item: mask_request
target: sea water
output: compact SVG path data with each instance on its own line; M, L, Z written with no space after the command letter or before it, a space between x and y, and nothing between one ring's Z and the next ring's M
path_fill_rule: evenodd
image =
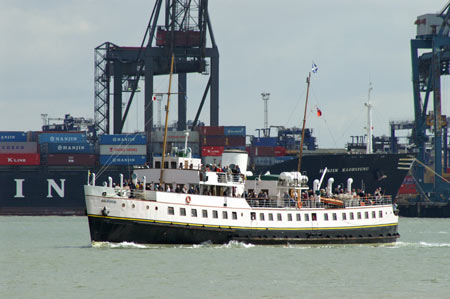
M100 243L90 244L87 217L22 217L2 216L0 220L0 298L320 298L327 297L350 298L450 298L450 219L433 219L401 218L399 224L400 240L394 245L261 246L234 242L222 245L168 246L125 243L118 244Z

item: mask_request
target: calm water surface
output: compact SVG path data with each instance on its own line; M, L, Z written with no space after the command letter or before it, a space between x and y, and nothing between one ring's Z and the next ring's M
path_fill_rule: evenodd
M328 246L256 246L239 243L232 243L219 246L206 245L192 246L167 246L103 243L91 245L86 217L0 217L0 298L218 298L321 298L325 297L354 298L450 298L450 219L432 219L400 218L400 237L398 244L377 246L368 245Z

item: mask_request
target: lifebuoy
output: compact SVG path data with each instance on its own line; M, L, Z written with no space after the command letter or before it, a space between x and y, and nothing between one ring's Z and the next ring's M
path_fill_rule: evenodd
M191 201L191 198L192 197L188 196L186 198L186 202L188 205Z
M302 204L301 199L298 199L297 201L297 205L300 210L302 208Z

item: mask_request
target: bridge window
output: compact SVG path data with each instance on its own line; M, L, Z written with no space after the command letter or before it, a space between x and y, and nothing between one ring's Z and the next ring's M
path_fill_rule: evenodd
M170 215L174 215L174 207L168 207L168 214Z
M155 168L159 168L157 169L161 168L161 161L155 161Z
M197 210L195 209L191 209L191 216L193 217L197 217Z
M172 161L171 163L171 167L172 169L176 169L177 167L177 163Z
M186 216L186 209L184 208L180 208L180 216Z

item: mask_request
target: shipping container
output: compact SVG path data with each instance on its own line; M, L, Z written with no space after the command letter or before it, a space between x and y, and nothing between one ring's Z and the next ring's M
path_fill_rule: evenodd
M184 142L186 137L185 132L186 131L168 131L167 134L167 142L185 143ZM164 136L164 131L153 131L151 134L151 139L152 143L155 142L163 142ZM195 131L189 131L188 143L194 143L192 142L198 143L199 141L199 132Z
M226 146L225 149L235 149L243 151L246 151L246 147L244 146Z
M56 154L93 154L95 149L93 144L89 143L43 143L45 144L41 144L40 149L41 153Z
M11 153L9 154L0 154L0 165L39 165L40 163L40 155L36 153L23 153L19 154Z
M279 163L287 161L293 159L298 158L295 156L276 156L275 159L276 163Z
M246 127L244 126L224 126L224 135L228 136L231 135L242 136L246 136Z
M107 155L109 156L101 155L99 157L100 164L105 165L144 165L147 161L146 156L144 155L135 155L121 156L113 155L115 156Z
M38 136L39 144L48 143L86 143L86 134L84 133L43 133Z
M46 157L46 164L49 165L69 165L84 166L95 165L96 161L96 156L92 154L48 154Z
M108 145L119 145L123 144L140 145L146 145L147 143L146 135L142 134L114 134L112 135L100 135L99 144Z
M227 136L225 141L225 145L228 146L245 146L245 136Z
M209 156L221 156L224 150L224 147L222 146L204 146L201 148L202 152L202 157Z
M274 155L277 156L285 156L286 154L286 148L282 146L275 146L274 149Z
M277 142L278 138L276 137L254 137L252 141L252 145L255 146L277 146Z
M37 153L37 143L35 142L0 142L0 153Z
M147 151L147 146L145 145L127 145L123 144L125 145L100 145L100 155L146 155Z
M199 129L200 135L207 136L213 135L214 136L223 136L224 134L224 127L222 126L200 126Z
M226 137L224 136L202 136L201 138L201 142L202 146L225 146L226 144Z
M2 131L4 132L0 132L0 142L26 142L27 140L27 135L25 132L19 131Z
M257 147L253 147L254 149L254 156L274 156L274 147L264 146L259 146Z

